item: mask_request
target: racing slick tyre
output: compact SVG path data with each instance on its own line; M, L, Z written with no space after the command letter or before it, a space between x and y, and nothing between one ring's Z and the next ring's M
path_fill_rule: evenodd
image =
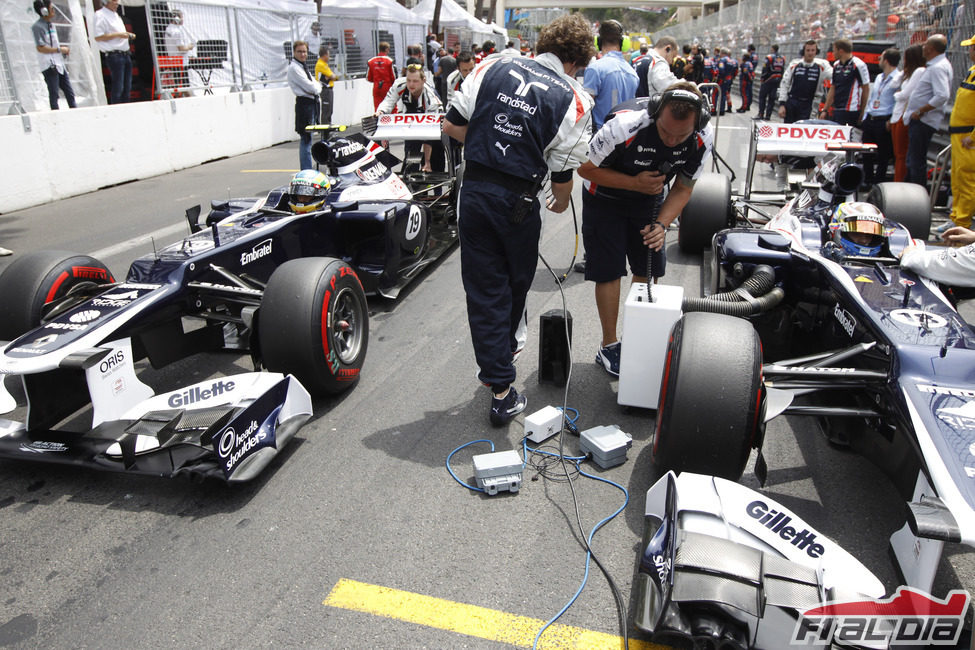
M749 321L725 315L705 312L691 312L683 316L674 327L670 338L661 386L652 452L654 465L663 472L670 470L709 474L737 481L743 473L751 448L760 445L762 425L761 354L760 338Z
M730 181L726 176L716 173L704 173L695 184L690 199L681 213L678 232L678 242L680 249L686 253L699 254L710 245L714 234L723 229L733 226Z
M311 394L336 394L352 388L358 380L366 355L368 339L368 311L366 299L359 278L348 264L333 258L303 258L285 262L274 271L267 284L258 317L258 338L263 364L268 370L294 374Z
M867 202L877 206L885 217L901 224L908 230L913 238L927 240L930 233L931 221L931 212L929 195L922 186L913 183L899 182L886 182L876 184L868 193Z
M17 257L0 276L0 340L13 340L41 323L47 305L84 285L93 286L116 282L108 268L100 261L89 256L65 251L38 251Z

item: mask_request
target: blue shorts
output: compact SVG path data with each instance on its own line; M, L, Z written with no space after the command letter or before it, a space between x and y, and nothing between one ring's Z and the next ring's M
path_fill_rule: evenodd
M582 229L586 258L585 280L599 282L610 282L627 275L627 261L633 275L642 276L647 275L647 255L649 248L644 244L640 230L650 222L650 201L626 201L609 199L593 195L583 189L582 195L583 211ZM652 252L653 265L652 276L658 278L665 274L666 266L665 249Z

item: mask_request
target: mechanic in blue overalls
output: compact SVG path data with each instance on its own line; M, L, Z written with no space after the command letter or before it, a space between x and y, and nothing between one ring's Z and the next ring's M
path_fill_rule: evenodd
M695 182L704 170L704 159L713 147L713 127L708 124L709 106L693 82L680 81L651 98L636 98L617 107L589 144L589 160L579 168L579 175L585 178L583 196L583 233L587 258L585 278L595 283L595 300L603 336L595 360L610 374L618 377L621 348L617 333L621 278L627 274L626 264L628 259L634 282L647 282L647 254L652 248L652 274L655 279L664 275L665 261L662 250L667 228L686 206ZM665 200L660 201L665 184L676 178Z
M759 96L759 119L770 120L786 64L785 58L779 52L778 44L772 44L772 52L766 56L761 75L761 82Z
M818 105L822 97L825 82L832 78L832 68L826 60L815 56L820 52L816 40L807 40L804 45L802 58L791 61L785 72L778 92L779 108L778 112L786 124L808 119L814 105L818 112Z
M464 144L465 174L459 197L458 219L462 270L472 341L481 381L492 389L490 422L501 427L526 408L527 400L511 385L517 377L512 358L516 347L516 333L535 272L541 228L540 206L536 196L550 173L552 197L547 208L562 213L569 205L574 170L585 161L591 130L592 99L574 78L576 72L587 65L594 54L590 24L579 14L560 16L540 31L536 58L500 56L486 60L469 75L454 98L444 122L444 132Z
M734 79L738 72L738 63L730 54L730 50L724 47L721 51L722 55L718 62L718 73L719 83L721 90L720 108L719 115L724 115L727 109L729 111L733 109L730 95Z

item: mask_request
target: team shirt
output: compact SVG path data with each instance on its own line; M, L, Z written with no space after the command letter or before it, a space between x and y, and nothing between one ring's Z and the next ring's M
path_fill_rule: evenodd
M644 171L659 171L664 166L667 170L667 182L680 174L689 186L700 177L704 170L704 157L712 150L714 133L713 128L709 123L702 131L696 131L686 140L675 148L668 148L661 139L655 124L655 119L647 112L648 98L636 98L617 107L612 116L590 141L588 156L590 162L599 167L608 168L632 176ZM650 201L652 197L640 192L600 186L588 180L584 180L584 188L591 194L605 198L630 201Z
M833 65L832 82L834 91L833 100L833 109L848 111L860 111L862 88L870 84L869 72L866 65L859 57L853 56L846 63L836 60Z
M554 182L565 182L571 178L572 171L585 162L591 133L590 113L594 102L576 80L566 75L561 61L553 53L543 53L532 59L524 57L498 57L487 61L470 73L454 97L447 119L456 125L468 127L465 143L465 160L473 161L510 175L540 183L549 171Z
M786 62L784 56L778 53L766 55L761 77L762 82L781 80L785 69Z
M819 101L823 95L825 82L831 79L833 69L826 60L819 58L814 58L812 62L807 64L803 58L792 60L786 70L779 88L778 101L784 104L788 98L802 102Z
M414 99L406 85L407 81L406 77L401 77L396 80L377 110L383 113L418 113L437 112L442 110L442 104L434 88L425 82L421 94Z

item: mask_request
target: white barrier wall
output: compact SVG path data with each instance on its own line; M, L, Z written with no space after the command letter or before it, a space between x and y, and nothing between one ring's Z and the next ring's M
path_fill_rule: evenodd
M0 116L0 214L96 190L102 187L171 172L223 157L254 151L297 138L294 128L294 96L288 87L119 105L27 113L30 130L25 132L22 116ZM332 123L354 124L373 111L371 84L363 80L337 81Z

